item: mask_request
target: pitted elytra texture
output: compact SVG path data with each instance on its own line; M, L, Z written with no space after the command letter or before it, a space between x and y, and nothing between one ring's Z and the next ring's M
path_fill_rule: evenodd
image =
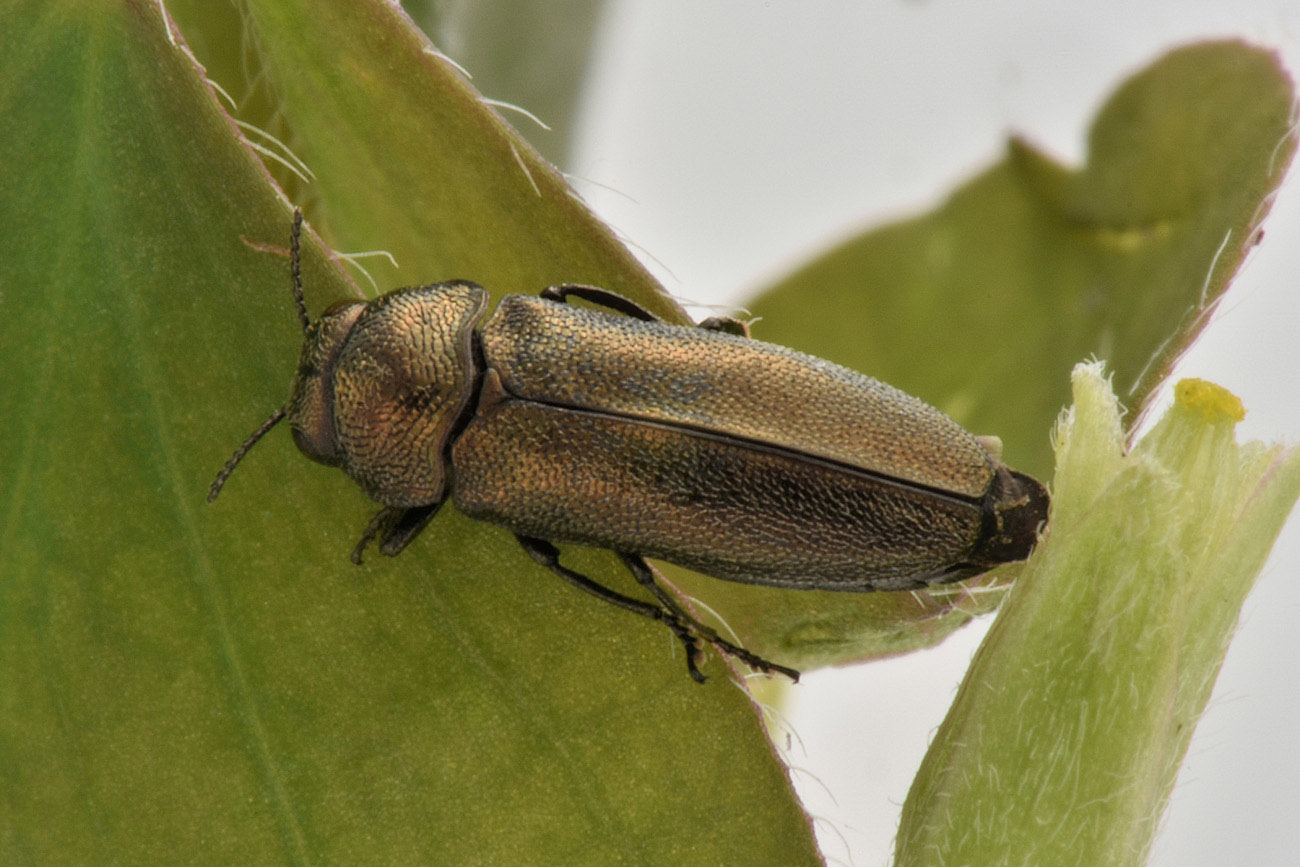
M1036 480L1008 469L986 445L936 409L885 384L827 361L750 339L731 321L694 328L667 325L625 298L593 287L555 286L539 297L507 296L477 333L488 295L477 284L457 282L398 290L370 302L342 305L309 326L290 401L242 446L213 484L211 499L247 449L283 415L289 418L297 444L309 457L341 468L384 508L366 530L353 559L376 537L384 554L397 554L417 536L448 496L463 513L509 528L537 562L589 593L668 625L687 648L688 671L698 680L699 638L763 671L794 672L729 643L686 613L655 581L644 557L659 558L728 580L786 588L859 591L908 589L958 579L1028 555L1047 514L1048 494ZM614 549L656 601L636 600L610 590L561 565L554 540ZM574 295L626 315L574 308L564 301Z
M505 389L517 397L686 427L761 443L966 497L982 497L992 476L992 459L976 438L929 405L886 384L820 358L731 334L643 321L562 305L537 297L515 295L504 297L482 334L489 365L500 372Z

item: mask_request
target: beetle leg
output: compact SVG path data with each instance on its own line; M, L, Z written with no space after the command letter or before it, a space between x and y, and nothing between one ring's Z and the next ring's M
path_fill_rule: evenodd
M656 581L654 572L642 556L619 553L620 558L633 574L638 582L652 592L655 597L672 615L690 626L695 633L724 652L740 660L752 668L765 673L779 673L789 677L794 683L799 681L800 671L774 663L720 637L715 630L701 623L680 607L677 601Z
M749 324L741 320L731 317L709 317L698 323L698 327L708 330L726 333L745 338L751 338Z
M363 553L366 547L382 532L386 534L388 527L392 525L404 510L394 507L383 507L371 520L351 554L351 559L354 564L361 565L363 561Z
M381 553L388 556L397 556L422 531L437 513L442 504L442 500L431 504L403 509L384 533L380 547Z
M442 505L442 500L428 505L413 507L386 507L380 510L370 522L350 557L354 564L361 565L363 552L375 538L380 538L380 552L388 556L397 556L427 526Z
M592 303L607 307L616 311L644 321L658 322L662 319L641 306L619 294L602 288L579 284L561 284L545 288L539 293L542 298L558 302L565 303L569 296L576 296Z
M555 546L544 540L517 535L516 537L526 552L537 562L579 588L609 603L667 625L682 643L686 652L688 671L693 680L703 684L707 678L698 670L698 659L702 653L691 626L674 610L631 598L612 590L577 572L571 570L559 563L559 553Z
M574 296L644 321L659 322L663 320L645 308L617 293L598 287L581 284L561 284L545 288L539 293L540 297L565 304L569 296ZM733 317L710 317L698 323L698 327L708 330L727 333L746 338L750 337L749 324Z

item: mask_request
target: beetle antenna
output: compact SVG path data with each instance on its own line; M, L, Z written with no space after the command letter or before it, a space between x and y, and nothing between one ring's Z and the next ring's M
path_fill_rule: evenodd
M304 333L309 329L310 321L305 304L301 272L300 249L300 241L303 219L301 208L295 208L290 239L290 259L293 294L297 311Z
M309 329L310 321L305 304L301 270L301 235L303 220L303 214L300 208L295 207L290 238L290 259L292 290L298 317L305 333ZM207 498L208 503L213 503L221 491L226 481L244 457L260 439L285 417L286 409L283 405L267 419L242 443L215 478L210 488Z
M214 502L228 478L246 454L265 434L285 417L286 413L285 406L278 409L251 434L235 452L215 478L210 488L207 498L208 503Z

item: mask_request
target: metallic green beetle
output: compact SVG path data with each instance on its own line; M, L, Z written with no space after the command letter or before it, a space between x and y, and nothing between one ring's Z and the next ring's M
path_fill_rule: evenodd
M688 671L698 681L699 638L761 670L799 674L731 644L687 614L658 583L644 558L659 558L721 579L786 588L856 591L911 589L962 578L1029 555L1047 513L1049 498L1039 481L1006 468L988 446L936 409L883 383L821 359L751 339L738 322L714 319L695 327L671 326L619 295L593 287L562 285L533 296L507 295L479 328L489 297L479 285L460 281L397 290L371 301L339 303L310 323L302 299L298 251L302 215L296 214L290 242L294 292L306 337L290 398L234 455L211 486L210 502L253 442L286 416L299 449L313 460L341 468L382 506L352 554L358 564L367 544L378 537L382 553L396 555L421 531L448 497L462 513L509 528L535 560L590 593L668 625L687 648ZM571 542L615 550L655 602L626 597L564 567L552 542ZM613 309L612 313L569 306L569 295Z

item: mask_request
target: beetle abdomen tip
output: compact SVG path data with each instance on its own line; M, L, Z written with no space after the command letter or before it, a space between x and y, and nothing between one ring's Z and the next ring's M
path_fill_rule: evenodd
M1034 477L998 466L993 484L986 497L986 537L975 553L976 561L987 568L1001 563L1027 559L1037 542L1039 529L1047 520L1051 498L1044 486Z

